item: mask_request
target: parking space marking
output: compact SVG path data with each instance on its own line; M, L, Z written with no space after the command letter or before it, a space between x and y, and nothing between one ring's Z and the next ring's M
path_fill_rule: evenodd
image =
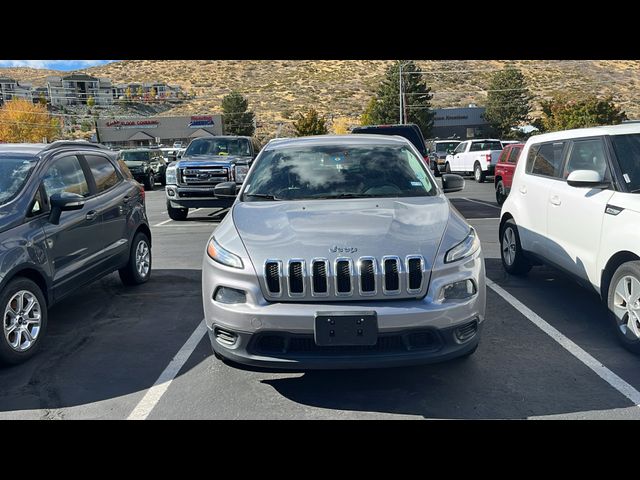
M459 197L463 200L487 206L501 210L501 207L496 206L491 204L487 202L476 200L471 199L464 197Z
M486 283L490 288L549 336L619 392L633 402L636 407L640 407L640 392L606 367L600 362L552 326L505 290L491 280L487 278Z
M205 334L207 329L204 319L194 331L179 351L158 378L152 387L147 392L128 417L127 420L145 420L164 394L174 379L191 355Z
M157 227L167 224L167 223L172 221L172 219L168 219L164 221L153 226L156 227Z

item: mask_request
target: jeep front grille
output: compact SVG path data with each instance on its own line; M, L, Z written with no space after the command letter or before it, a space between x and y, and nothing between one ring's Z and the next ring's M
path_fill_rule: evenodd
M305 297L305 300L312 300L316 297L352 298L356 297L372 297L385 298L418 296L423 294L427 283L427 274L424 257L418 255L408 255L404 259L397 256L385 256L380 259L373 257L362 257L358 258L340 257L332 262L325 258L314 258L307 262L305 259L267 260L264 265L264 284L267 290L266 297L286 301L293 298Z

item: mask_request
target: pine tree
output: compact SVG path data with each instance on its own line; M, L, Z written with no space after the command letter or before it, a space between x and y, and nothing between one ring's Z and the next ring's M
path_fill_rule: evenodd
M518 131L514 131L513 128L520 126L529 121L529 114L532 108L530 102L532 98L527 87L523 74L517 69L513 67L508 67L494 74L490 82L487 102L484 117L496 135L502 138L516 138L522 135Z
M402 78L404 98L403 102L405 107L406 117L404 123L413 123L417 124L426 138L430 137L433 121L434 113L431 109L430 101L432 98L431 89L422 78L422 70L412 61L394 62L388 69L384 78L380 84L376 93L375 102L370 102L365 113L365 119L370 120L372 124L395 124L399 122L400 63L402 66Z
M293 123L296 135L299 137L304 136L328 134L328 130L326 124L326 119L318 114L317 110L311 108L304 114L298 112L298 120Z
M255 129L254 122L255 116L252 111L247 111L248 107L248 100L238 92L234 91L224 97L222 101L222 105L224 126L224 133L227 135L238 135L253 136Z

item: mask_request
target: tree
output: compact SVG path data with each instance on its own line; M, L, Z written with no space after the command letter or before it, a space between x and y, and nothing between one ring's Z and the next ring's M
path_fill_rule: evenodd
M224 133L228 135L240 135L253 136L255 128L254 124L255 116L252 111L247 111L248 107L248 100L236 91L234 91L224 97L222 101L222 105L224 126Z
M49 141L57 138L60 134L60 124L58 120L51 117L46 106L23 99L15 99L5 103L5 104L0 110L0 141L12 143L35 142L42 142L44 137Z
M132 97L132 91L131 87L127 87L125 91L125 98L127 102L130 102Z
M320 116L316 110L311 108L304 114L298 112L298 120L293 123L296 136L300 137L301 136L320 135L327 134L328 130L326 124L326 119Z
M376 97L372 97L368 103L363 113L360 118L360 122L362 126L369 125L374 123L372 119L373 113L376 106Z
M89 96L87 100L87 105L90 109L91 108L95 105L95 100L93 96Z
M139 86L136 91L136 94L138 98L142 98L144 95L144 90L142 86Z
M417 124L426 138L430 137L434 114L431 108L430 100L432 99L431 88L427 86L421 75L422 71L413 61L402 61L402 73L404 101L406 115L405 123L413 123ZM370 124L394 124L399 122L400 62L395 62L387 70L384 78L381 82L376 93L375 102L368 105L371 109L369 116Z
M337 135L341 135L349 133L349 127L352 122L350 118L346 117L337 117L332 123L331 129L333 133Z
M515 138L520 136L520 132L511 129L520 126L529 121L529 114L532 108L530 103L532 98L527 87L523 74L517 69L513 67L508 67L494 74L490 82L486 109L484 117L491 127L495 134L501 138Z
M550 100L541 102L541 107L543 114L542 118L536 120L532 124L542 132L556 131L570 129L606 125L618 124L627 119L626 113L617 107L610 96L600 100L594 95L569 96L565 95L557 95Z
M152 87L149 93L150 97L152 100L156 98L157 94L157 93L156 89Z
M47 100L45 94L42 92L40 92L38 100L40 104L45 105L47 104Z

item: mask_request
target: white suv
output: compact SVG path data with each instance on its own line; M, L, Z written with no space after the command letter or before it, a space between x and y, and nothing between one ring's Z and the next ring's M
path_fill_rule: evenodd
M597 291L608 306L616 333L625 347L640 354L640 123L623 125L570 130L533 136L526 143L515 171L511 192L502 208L499 234L503 267L511 274L526 274L533 264L545 263L563 270Z

